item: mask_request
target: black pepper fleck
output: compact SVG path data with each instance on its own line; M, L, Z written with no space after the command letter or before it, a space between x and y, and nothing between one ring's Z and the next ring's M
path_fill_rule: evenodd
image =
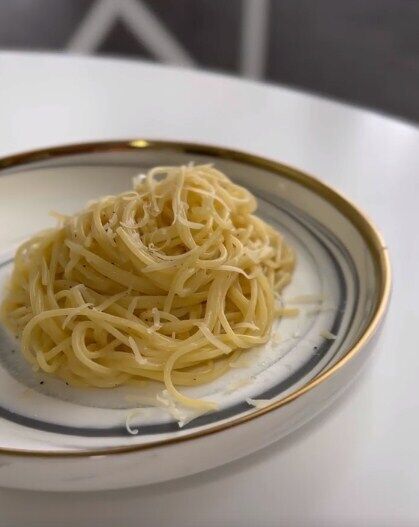
M38 384L43 385L44 383L44 381L40 381L40 383Z

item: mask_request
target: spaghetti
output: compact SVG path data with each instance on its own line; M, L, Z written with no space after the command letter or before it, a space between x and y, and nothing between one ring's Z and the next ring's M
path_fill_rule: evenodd
M198 385L216 379L229 369L246 349L268 341L274 317L281 315L275 304L275 295L290 281L294 263L293 252L277 231L253 214L256 209L256 199L250 192L234 183L211 165L158 167L134 179L134 190L89 203L84 210L72 216L59 216L59 225L36 235L21 245L16 253L14 269L2 309L2 315L10 329L20 338L22 353L33 367L59 377L72 385L108 388L149 379L163 382L171 399L201 411L214 408L214 403L189 397L181 393L176 387Z

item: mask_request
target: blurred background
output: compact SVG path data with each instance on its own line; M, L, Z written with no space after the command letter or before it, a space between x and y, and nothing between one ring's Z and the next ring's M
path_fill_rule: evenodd
M288 85L395 115L410 121L419 121L419 0L0 0L0 49L44 50L125 57L207 69Z

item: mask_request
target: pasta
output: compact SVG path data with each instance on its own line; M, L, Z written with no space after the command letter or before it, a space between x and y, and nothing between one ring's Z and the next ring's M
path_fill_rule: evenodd
M13 272L2 308L2 315L8 326L20 338L22 354L34 368L55 375L72 385L108 388L149 379L163 382L172 400L199 410L214 409L214 403L189 397L179 391L178 387L199 385L218 378L248 349L268 341L274 317L281 315L275 304L275 295L290 281L295 261L293 252L280 233L253 214L257 206L255 197L211 165L154 167L147 174L135 177L133 190L88 203L85 209L73 216L58 215L59 223L57 227L39 233L21 245L16 253Z

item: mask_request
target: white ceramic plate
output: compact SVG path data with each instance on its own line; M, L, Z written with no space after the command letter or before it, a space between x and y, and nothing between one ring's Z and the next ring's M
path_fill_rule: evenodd
M181 408L181 416L186 423L182 428L167 410L147 405L163 387L157 383L140 390L126 387L110 390L76 389L44 374L34 373L22 358L15 338L0 326L0 485L51 490L89 490L137 485L179 477L222 464L258 449L286 434L320 411L351 379L368 355L367 342L376 330L386 308L390 285L388 257L380 237L368 221L355 207L322 183L289 167L241 153L203 146L138 140L133 141L70 146L31 153L0 160L0 293L11 271L15 246L33 233L54 223L48 214L51 209L70 214L81 208L89 199L130 189L133 176L156 165L211 162L258 197L258 214L283 232L297 253L297 265L293 281L283 294L285 303L295 302L301 313L296 319L283 319L276 325L270 344L248 353L248 361L211 384L185 391L219 402L219 410L187 421L195 415ZM270 400L264 408L254 408L248 398ZM131 425L139 432L135 435L129 434L126 427L127 414ZM302 295L311 297L312 303L300 302ZM324 338L328 333L336 335L336 339Z

